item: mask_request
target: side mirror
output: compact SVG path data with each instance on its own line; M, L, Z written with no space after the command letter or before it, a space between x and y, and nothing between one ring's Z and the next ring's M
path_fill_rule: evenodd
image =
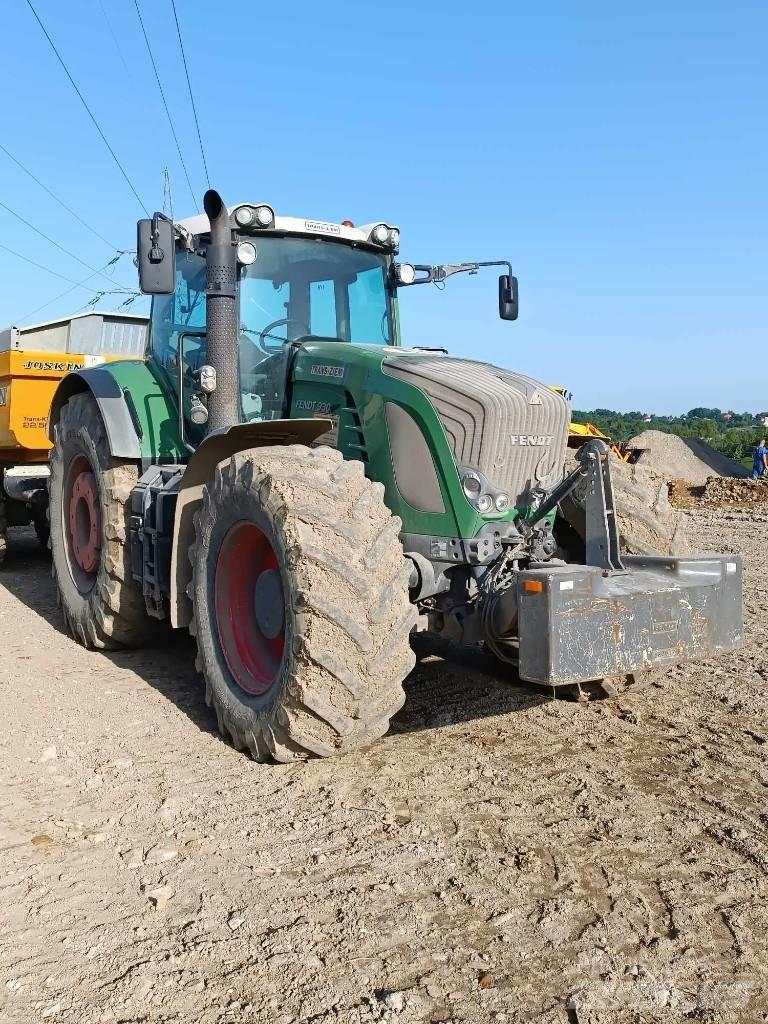
M154 218L137 221L137 258L140 290L145 294L172 294L175 290L175 237L173 223L161 214L155 213Z
M519 310L518 295L518 280L515 276L509 275L500 275L499 280L499 317L504 320L513 321L517 319Z

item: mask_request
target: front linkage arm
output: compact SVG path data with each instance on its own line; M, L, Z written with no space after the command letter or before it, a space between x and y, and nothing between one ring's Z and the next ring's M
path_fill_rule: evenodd
M523 537L530 536L538 524L570 494L586 477L585 530L586 564L601 568L606 575L626 572L621 559L607 443L595 438L582 446L576 454L579 465L550 491L543 498L518 525Z

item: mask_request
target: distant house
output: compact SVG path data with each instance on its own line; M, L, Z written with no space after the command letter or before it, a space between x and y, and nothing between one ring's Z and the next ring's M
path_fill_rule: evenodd
M758 414L758 418L759 418L761 423L763 427L768 427L768 412L763 414Z
M648 415L647 415L643 417L643 422L646 423L651 423L652 421L652 416Z
M722 417L725 421L729 421L733 418L733 414L730 412L725 412Z

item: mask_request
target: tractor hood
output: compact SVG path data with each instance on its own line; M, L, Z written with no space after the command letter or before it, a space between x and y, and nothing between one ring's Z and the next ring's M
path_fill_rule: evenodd
M416 427L433 448L432 434L438 421L459 476L471 469L486 479L489 494L506 492L512 507L522 508L529 504L530 492L533 487L550 487L562 477L571 409L564 397L532 378L485 363L417 350L316 341L302 345L295 367L295 379L300 386L312 385L312 392L303 392L297 413L327 414L336 407L338 392L346 394L347 416L358 409L363 437L355 441L368 455L378 448L378 434L369 426L393 404L408 412ZM432 476L431 459L414 434L406 445L399 447L414 473ZM343 433L348 440L353 435L349 423ZM433 509L436 505L416 504L420 509ZM423 415L424 406L430 409L429 418ZM393 423L384 428L391 434Z
M506 491L517 506L532 486L552 486L562 475L570 415L569 405L562 396L529 377L485 363L427 353L394 352L383 360L382 371L419 389L428 397L442 424L457 466L479 472L498 489Z

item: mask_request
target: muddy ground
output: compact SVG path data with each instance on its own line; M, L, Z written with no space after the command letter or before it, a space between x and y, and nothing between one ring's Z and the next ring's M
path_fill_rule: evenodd
M687 512L697 545L746 555L747 644L737 655L671 672L640 693L586 706L548 700L470 666L421 662L407 684L407 702L384 741L345 759L275 767L254 764L219 739L195 677L192 647L182 636L158 650L107 656L84 651L63 635L45 560L30 537L15 535L0 586L0 1020L11 1022L238 1022L322 1024L392 1021L598 1022L767 1020L768 724L768 562L765 509Z

